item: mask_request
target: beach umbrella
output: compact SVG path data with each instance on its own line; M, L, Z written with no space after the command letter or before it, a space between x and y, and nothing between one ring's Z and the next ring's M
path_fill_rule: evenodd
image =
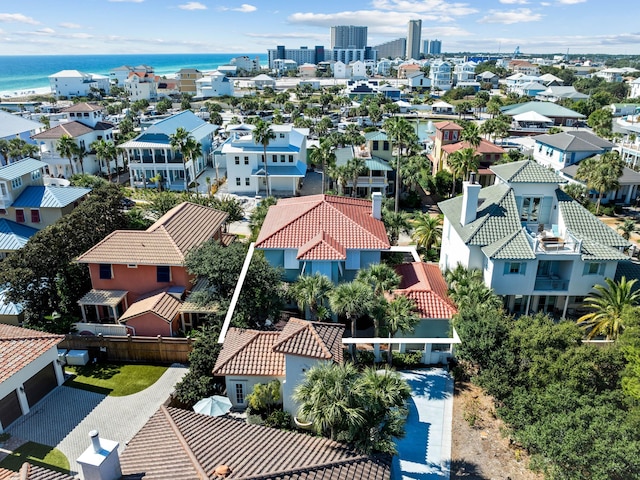
M211 416L220 416L226 414L231 409L232 405L229 399L226 397L215 395L210 397L204 398L199 401L193 406L193 410L197 413L199 413Z

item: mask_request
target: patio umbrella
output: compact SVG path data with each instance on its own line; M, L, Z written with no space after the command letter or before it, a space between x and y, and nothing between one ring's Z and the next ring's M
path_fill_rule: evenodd
M197 413L199 413L211 416L220 416L226 414L232 406L230 400L226 397L215 395L210 397L204 398L199 401L193 406L193 410Z

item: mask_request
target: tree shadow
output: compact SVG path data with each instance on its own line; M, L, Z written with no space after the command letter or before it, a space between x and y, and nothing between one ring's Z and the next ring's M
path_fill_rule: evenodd
M426 397L435 400L442 400L450 398L452 389L451 384L453 381L448 372L442 368L425 368L427 369L403 371L406 380L413 392L414 396Z
M94 363L83 366L76 367L76 373L82 376L104 380L110 379L121 371L122 366L111 363Z
M489 477L484 476L479 472L479 468L477 464L462 459L451 462L451 473L450 480L490 480Z

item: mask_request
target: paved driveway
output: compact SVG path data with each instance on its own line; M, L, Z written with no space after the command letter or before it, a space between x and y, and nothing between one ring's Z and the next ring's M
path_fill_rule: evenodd
M188 370L184 365L173 364L162 376L159 380L148 388L138 393L122 397L111 397L61 385L38 404L25 416L15 422L8 430L11 435L22 439L56 447L66 455L70 463L72 474L78 471L76 460L85 449L90 445L89 432L94 429L98 430L102 438L118 441L120 453L124 450L127 443L166 400L176 384Z
M406 426L406 436L397 442L398 455L393 457L392 480L448 480L450 476L452 415L453 403L453 379L444 368L429 369L400 372L402 376L409 384L412 390L412 397L409 403L409 413Z

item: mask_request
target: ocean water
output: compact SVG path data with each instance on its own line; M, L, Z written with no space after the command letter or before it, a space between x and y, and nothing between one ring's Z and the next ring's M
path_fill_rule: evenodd
M231 59L238 56L246 55L252 58L259 57L262 65L267 64L267 54L239 54L235 54L133 54L111 55L78 55L16 56L0 56L0 92L11 94L16 91L39 89L49 86L48 76L62 70L78 70L83 72L108 75L111 69L124 65L136 66L142 64L152 66L157 75L173 74L182 68L196 68L202 71L215 70L218 66L228 64Z

